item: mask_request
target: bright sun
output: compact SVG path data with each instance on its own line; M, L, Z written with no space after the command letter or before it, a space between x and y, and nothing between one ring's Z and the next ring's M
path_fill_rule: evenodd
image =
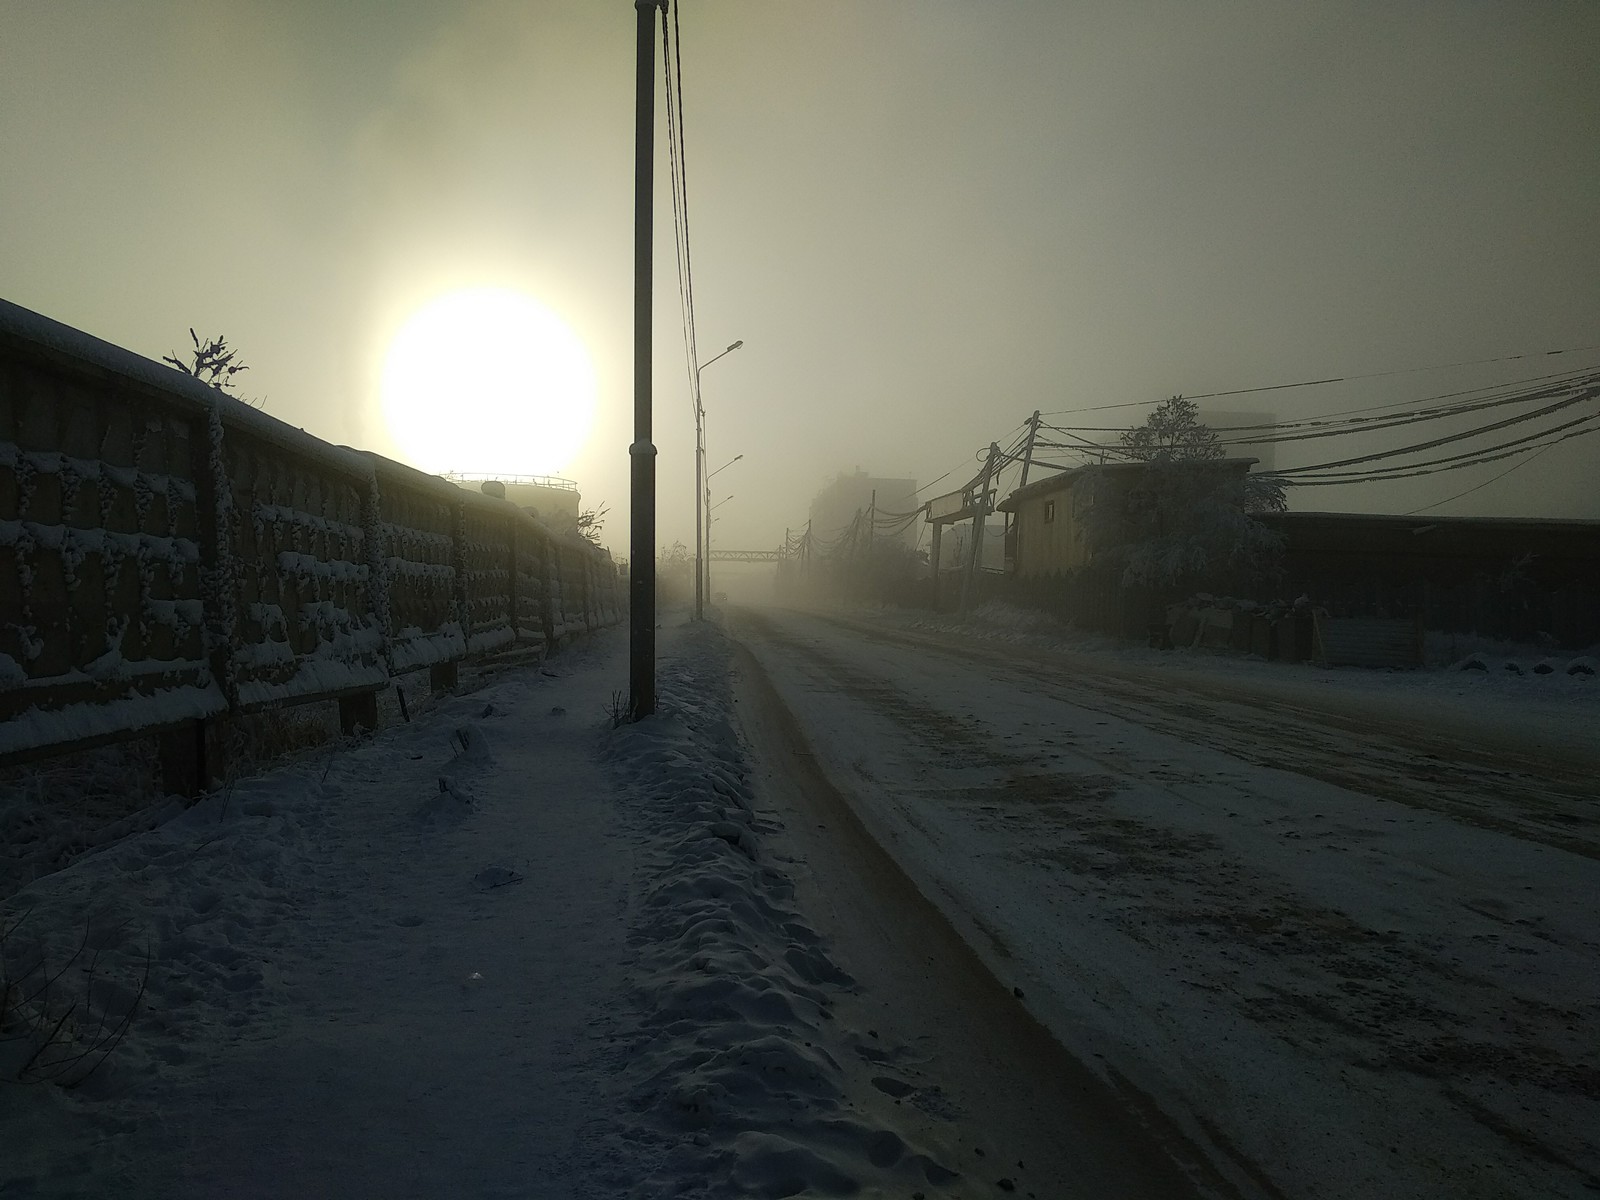
M512 289L484 287L446 293L417 310L394 335L385 359L380 386L384 416L393 440L406 460L429 472L549 474L562 470L587 441L593 423L597 389L593 366L584 344L560 318L533 298Z

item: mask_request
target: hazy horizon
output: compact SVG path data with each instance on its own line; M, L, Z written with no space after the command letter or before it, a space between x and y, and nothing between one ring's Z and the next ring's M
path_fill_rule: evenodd
M1216 401L1230 411L1268 407L1284 421L1430 397L1600 363L1600 157L1600 80L1589 61L1600 40L1600 10L1589 4L1074 5L1044 2L756 5L690 1L679 15L698 345L702 362L741 338L745 346L704 370L710 466L745 456L718 479L720 546L774 547L838 471L961 483L990 441L1005 443L1035 408L1054 413L1346 376L1347 381ZM457 287L516 287L567 322L592 354L598 392L594 434L559 470L610 512L602 540L626 556L632 400L633 4L341 4L159 1L139 6L0 3L0 203L8 217L0 275L3 297L153 359L221 332L251 366L240 391L318 437L400 457L377 405L387 340L424 303ZM663 137L658 142L655 313L659 544L693 540L693 442ZM1593 438L1577 438L1432 513L1600 518ZM1290 492L1299 510L1401 512L1432 505L1518 465L1512 459L1411 481ZM1145 408L1052 418L1070 424L1135 423ZM491 430L469 471L508 471ZM1400 443L1377 434L1338 441L1337 453ZM1279 466L1334 456L1279 447Z

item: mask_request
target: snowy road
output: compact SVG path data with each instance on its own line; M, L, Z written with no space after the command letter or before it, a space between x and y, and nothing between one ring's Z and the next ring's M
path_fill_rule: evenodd
M1600 1188L1600 943L1593 917L1600 879L1593 697L1574 692L1551 713L1500 692L1464 700L1370 673L1312 682L1305 672L1174 669L1147 660L1085 656L796 613L741 611L731 623L796 719L826 775L918 884L1065 1047L1115 1085L1153 1098L1243 1189L1294 1196L1567 1196Z

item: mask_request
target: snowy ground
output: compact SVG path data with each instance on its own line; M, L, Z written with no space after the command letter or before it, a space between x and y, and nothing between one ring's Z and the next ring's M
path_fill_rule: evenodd
M924 889L951 913L994 968L1024 982L1030 1007L1079 1056L1154 1098L1248 1188L1253 1184L1292 1196L1553 1196L1591 1194L1600 1184L1600 950L1592 915L1600 892L1599 679L1474 673L1325 671L1146 651L1115 651L1014 622L955 624L890 613L842 619L791 613L746 613L735 624L825 760L829 776Z
M1564 1196L1600 1187L1599 1127L1596 743L1600 680L1532 675L1332 672L1114 648L1009 616L959 626L913 617L736 613L729 626L754 654L743 662L716 629L666 623L658 718L615 729L606 714L626 676L624 632L493 681L365 740L313 752L132 834L32 882L0 908L11 1020L0 1046L0 1095L0 1194L23 1196L978 1196L1015 1195ZM935 1013L935 992L960 992L951 963L894 906L938 908L1004 986ZM850 806L916 883L894 901L893 871L838 839L841 821L784 793L783 773ZM1180 1134L1210 1168L1136 1169L1173 1153ZM1054 1042L1030 1054L1032 1016L1085 1065L1082 1081ZM1053 1154L1017 1154L1031 1117ZM1118 1099L1143 1121L1093 1124ZM781 725L796 742L780 763L770 736ZM962 1021L1016 1025L1011 1042ZM1078 1100L1042 1099L1060 1081ZM12 811L0 829L33 828Z
M748 763L732 723L727 642L711 628L664 630L660 716L615 730L606 714L626 673L622 632L439 705L425 717L245 782L26 886L4 906L10 1021L0 1048L0 1074L33 1084L0 1085L0 1192L8 1196L717 1196L993 1194L999 1169L974 1193L956 1106L902 1058L892 1030L851 1023L862 993L793 902L793 886L763 844L783 831L754 804Z

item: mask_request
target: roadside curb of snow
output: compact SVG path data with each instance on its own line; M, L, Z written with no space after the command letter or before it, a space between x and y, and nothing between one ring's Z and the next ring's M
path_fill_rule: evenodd
M961 1177L893 1127L894 1093L876 1079L864 1090L852 1066L874 1050L858 1051L859 1034L835 1022L834 1005L856 985L831 959L818 934L795 908L793 883L763 855L763 835L777 828L753 811L749 765L732 720L731 647L721 630L707 622L692 627L660 670L658 715L613 731L609 749L619 783L635 803L643 844L630 939L639 961L627 1055L632 1128L617 1132L625 1141L653 1146L656 1168L649 1178L614 1181L637 1197L789 1195L813 1189L823 1194L941 1194Z

